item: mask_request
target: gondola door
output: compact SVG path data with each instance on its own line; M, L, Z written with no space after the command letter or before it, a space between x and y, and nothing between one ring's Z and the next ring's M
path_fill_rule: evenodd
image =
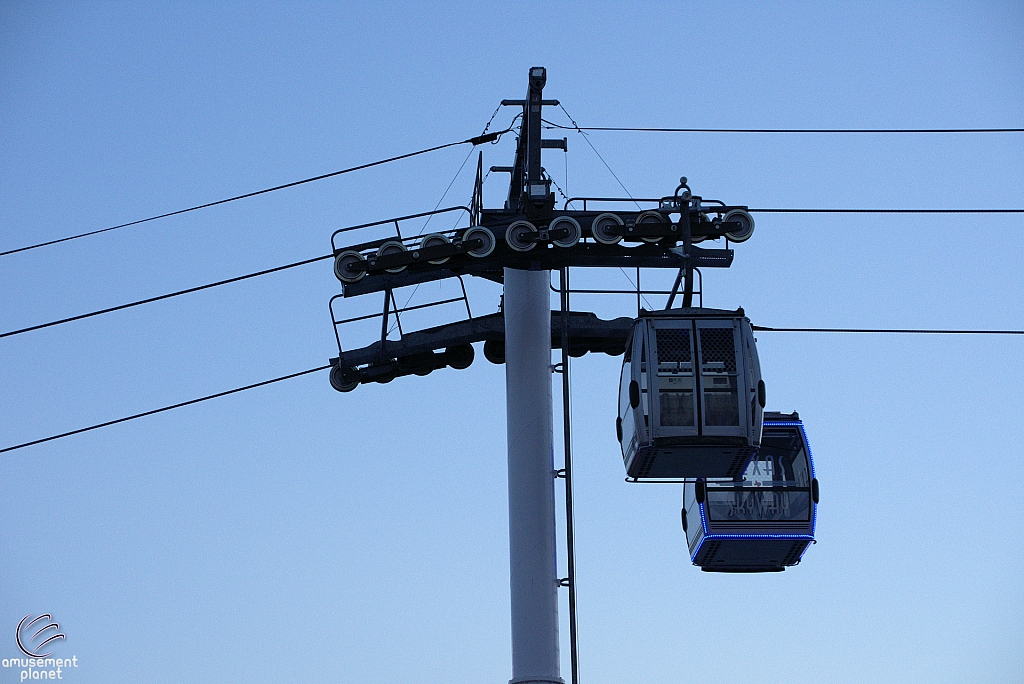
M746 375L737 372L737 368L743 368L738 321L706 319L695 321L699 367L700 400L699 404L701 433L706 436L748 437L749 408Z
M648 372L652 424L656 429L655 437L686 437L698 435L697 379L695 373L693 334L693 325L691 320L649 319L648 356L651 360Z

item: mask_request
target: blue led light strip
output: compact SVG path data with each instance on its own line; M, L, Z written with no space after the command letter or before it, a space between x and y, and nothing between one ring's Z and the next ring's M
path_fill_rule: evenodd
M756 539L784 539L795 540L800 539L813 540L812 535L802 534L712 534L705 537L709 539L751 540Z

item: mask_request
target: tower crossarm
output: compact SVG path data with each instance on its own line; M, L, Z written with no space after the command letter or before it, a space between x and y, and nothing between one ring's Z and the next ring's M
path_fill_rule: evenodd
M466 345L485 341L485 354L491 362L502 363L504 358L505 325L503 314L500 312L408 333L397 340L386 340L382 354L380 341L360 348L343 351L340 357L330 359L332 370L332 382L338 390L347 391L362 383L387 382L396 377L414 374L422 375L449 366L454 357L456 368L465 360L464 350ZM605 320L590 312L569 312L568 321L571 356L581 356L587 353L601 352L611 355L622 354L635 319L624 317ZM552 348L561 347L562 319L560 311L552 311L551 328Z

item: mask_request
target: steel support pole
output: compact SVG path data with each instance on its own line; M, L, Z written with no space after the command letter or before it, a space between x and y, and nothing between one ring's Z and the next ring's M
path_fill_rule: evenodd
M531 682L563 684L560 671L558 623L558 581L557 577L552 417L550 271L527 271L505 268L504 273L504 298L507 422L512 660L512 684Z
M579 684L577 624L576 617L576 589L573 492L571 417L569 335L569 268L565 267L560 270L560 306L562 381L565 500L566 514L566 562L568 573L568 584L571 680L572 684Z

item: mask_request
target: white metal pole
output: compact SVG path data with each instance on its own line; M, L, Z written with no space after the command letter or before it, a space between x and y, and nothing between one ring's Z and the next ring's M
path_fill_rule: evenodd
M561 684L559 652L553 445L552 417L550 271L528 271L504 268L504 300L507 424L512 660L512 684L531 682Z

